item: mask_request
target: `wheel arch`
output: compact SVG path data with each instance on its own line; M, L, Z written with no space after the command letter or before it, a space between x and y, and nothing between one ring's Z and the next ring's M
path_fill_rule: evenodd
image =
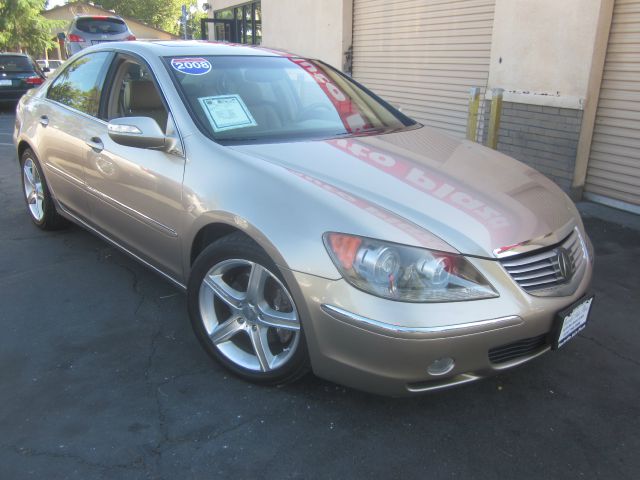
M185 257L185 268L186 278L188 278L190 272L193 264L200 253L211 244L217 240L235 232L241 232L263 249L268 256L280 267L289 268L287 263L282 256L280 252L262 231L242 218L228 213L216 212L216 214L205 214L196 223L193 234L187 244L188 248Z
M23 154L26 149L31 149L33 152L33 147L25 140L23 139L18 142L17 150L18 156L18 162L20 162L20 160Z
M218 222L214 223L209 223L200 228L200 229L194 236L190 246L189 257L189 265L192 266L198 256L207 246L221 238L235 232L241 231L240 229L225 223Z

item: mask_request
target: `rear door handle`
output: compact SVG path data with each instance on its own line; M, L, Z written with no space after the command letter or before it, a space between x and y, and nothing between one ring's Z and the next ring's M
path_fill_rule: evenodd
M98 137L93 137L85 142L87 143L86 144L94 150L98 152L102 151L104 149L104 145L100 138Z
M41 124L42 125L46 127L49 123L49 119L47 115L41 115L39 121Z

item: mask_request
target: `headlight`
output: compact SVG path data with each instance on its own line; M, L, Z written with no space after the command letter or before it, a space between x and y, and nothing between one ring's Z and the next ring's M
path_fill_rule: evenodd
M356 287L369 293L388 299L410 302L441 302L471 300L498 297L497 293L484 277L461 255L454 254L396 244L353 235L329 232L324 234L323 240L333 262L347 281Z

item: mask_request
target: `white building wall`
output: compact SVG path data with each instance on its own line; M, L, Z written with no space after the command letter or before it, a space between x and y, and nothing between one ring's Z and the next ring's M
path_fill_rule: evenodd
M286 50L303 56L322 60L339 69L343 69L345 53L351 44L352 14L352 0L261 0L262 16L262 46L269 48ZM213 0L209 16L213 17L213 11L247 3L236 0Z

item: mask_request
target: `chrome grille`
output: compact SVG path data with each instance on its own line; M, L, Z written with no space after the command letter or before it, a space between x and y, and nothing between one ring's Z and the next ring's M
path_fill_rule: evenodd
M585 244L576 228L564 241L552 248L541 252L537 251L502 260L501 264L511 276L524 290L529 292L552 288L569 282L577 272L579 272L585 260Z

